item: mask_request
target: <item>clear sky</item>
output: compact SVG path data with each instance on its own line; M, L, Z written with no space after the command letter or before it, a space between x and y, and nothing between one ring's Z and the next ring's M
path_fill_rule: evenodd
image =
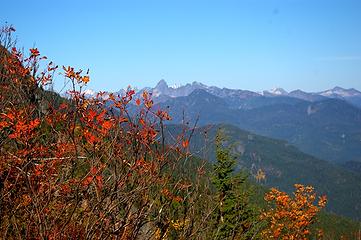
M35 46L50 59L60 65L70 65L85 69L89 68L92 80L89 87L96 90L105 90L116 91L129 85L138 87L153 86L161 79L165 79L169 84L183 84L197 81L221 87L246 89L258 91L275 87L282 87L288 90L300 89L308 91L318 91L337 86L361 89L361 0L355 0L220 0L216 1L210 0L136 0L120 1L92 0L52 1L46 0L22 1L2 1L0 20L2 26L6 21L16 27L19 46L27 48ZM56 83L57 90L62 85L61 81Z

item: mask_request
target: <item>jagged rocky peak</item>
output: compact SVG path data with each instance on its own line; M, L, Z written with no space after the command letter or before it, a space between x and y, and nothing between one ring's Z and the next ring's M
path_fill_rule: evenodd
M161 79L157 84L155 88L161 91L163 91L167 89L168 89L168 85L166 81L163 79Z

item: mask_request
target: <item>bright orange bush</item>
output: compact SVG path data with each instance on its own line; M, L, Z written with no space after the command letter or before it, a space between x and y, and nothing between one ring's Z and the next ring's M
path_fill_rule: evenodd
M263 230L262 235L264 239L308 239L311 233L310 227L316 220L316 215L321 209L325 207L327 200L325 196L320 196L316 205L314 204L316 200L316 194L313 187L309 186L304 186L300 184L295 184L295 190L293 198L288 195L284 192L282 192L274 188L272 188L270 192L265 195L265 199L271 206L269 210L264 212L261 216L262 220L266 220L269 225Z

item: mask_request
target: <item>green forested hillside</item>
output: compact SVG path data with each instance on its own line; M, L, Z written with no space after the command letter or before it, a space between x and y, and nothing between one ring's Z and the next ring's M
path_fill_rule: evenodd
M361 176L356 173L348 171L343 168L323 160L318 159L302 152L287 142L264 137L245 131L233 126L227 125L216 125L198 128L192 136L191 145L191 151L200 156L215 161L213 141L218 128L223 127L229 138L229 144L237 158L239 168L247 168L254 176L260 168L265 172L266 179L260 184L271 187L277 187L285 191L291 192L294 183L299 183L314 186L320 194L325 194L329 197L328 211L360 220L361 210ZM179 126L171 125L167 127L170 132L175 132L180 131Z

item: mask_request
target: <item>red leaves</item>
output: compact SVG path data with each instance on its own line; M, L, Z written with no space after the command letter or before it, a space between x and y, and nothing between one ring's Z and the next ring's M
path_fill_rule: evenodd
M133 90L129 90L127 93L128 96L133 96L135 93L135 91Z
M92 175L96 175L98 171L98 169L97 168L93 166L93 167L90 168L90 172Z
M68 185L70 184L64 184L62 185L61 186L61 191L63 195L67 195L67 194L71 193L72 190L70 186Z
M90 122L91 120L92 122L97 115L97 112L95 110L91 109L90 108L87 112L86 121Z
M40 55L40 53L37 48L32 48L30 49L31 57L36 57Z
M87 176L87 177L83 179L82 184L83 187L88 187L92 181L93 180L93 176Z
M15 117L13 113L9 112L10 113L2 113L0 116L0 129L2 129L13 125L14 123L14 121Z
M103 178L101 174L102 174L101 168L98 168L93 166L93 167L90 168L89 175L85 177L82 181L82 186L85 187L89 187L89 185L93 182L95 183L97 188L101 190L103 187Z
M40 175L44 174L43 167L44 169L44 165L43 164L40 164L36 165L34 173L35 173L35 176L42 176Z

